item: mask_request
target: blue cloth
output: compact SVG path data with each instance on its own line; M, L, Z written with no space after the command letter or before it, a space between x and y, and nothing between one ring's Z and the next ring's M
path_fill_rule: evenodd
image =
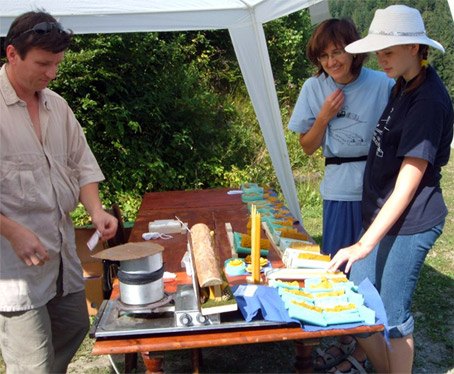
M277 322L297 323L306 331L313 331L337 329L347 329L365 325L362 323L354 323L330 325L326 327L305 324L298 320L290 318L282 300L279 295L277 288L260 285L241 285L239 286L231 287L241 313L248 323L254 319L263 319L268 321ZM385 337L387 334L387 328L388 324L385 310L378 292L369 280L365 279L358 287L358 292L364 296L366 306L375 311L376 315L376 324L383 324L385 327ZM256 291L251 296L247 296L249 287L256 287Z
M300 133L307 133L313 125L327 97L339 88L343 91L345 99L343 107L336 116L330 120L322 143L323 155L327 157L354 157L367 155L375 126L388 101L390 91L395 82L383 73L365 68L362 68L361 72L357 79L348 85L339 85L329 76L311 77L305 81L288 125L290 130ZM352 201L361 201L365 161L345 163L338 165L328 165L325 169L320 190L323 200Z
M250 284L252 285L242 285L231 287L239 308L243 316L247 322L251 322L254 319L262 319L274 322L300 323L300 321L290 318L278 293L277 288ZM256 287L256 290L252 296L246 296L250 289L250 287Z

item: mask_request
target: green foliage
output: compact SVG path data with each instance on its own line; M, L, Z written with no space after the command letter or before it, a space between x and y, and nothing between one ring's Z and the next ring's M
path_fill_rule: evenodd
M310 63L306 57L306 46L313 30L313 26L311 26L309 12L304 10L273 21L265 25L264 28L268 44L270 59L280 102L285 105L289 104L293 106L299 93L302 84L311 74L311 68Z
M435 68L446 85L451 96L454 100L454 31L454 25L452 16L447 1L431 1L429 6L425 8L422 14L424 19L428 35L432 38L438 41L444 46L446 52L444 55L442 52L432 49L429 55L429 61Z
M112 201L132 191L136 195L141 195L146 191L204 188L214 187L223 184L223 171L232 164L244 165L244 157L248 155L249 144L247 140L238 139L232 125L235 115L232 105L216 92L213 82L217 80L214 67L219 65L216 60L213 64L209 56L217 53L202 33L171 33L167 34L145 33L77 36L73 48L67 52L57 80L52 87L67 99L83 127L90 145L106 177L103 187L104 198ZM234 86L237 73L230 74L226 68L226 75ZM238 151L232 152L231 145Z
M246 90L227 30L198 32L106 34L77 36L60 67L58 79L50 87L66 98L84 129L88 141L106 177L106 181L100 185L103 201L107 207L118 201L125 215L133 218L135 203L128 207L128 201L138 201L145 191L208 188L227 186L237 186L244 180L252 180L279 188L271 161ZM305 46L311 28L307 11L303 11L265 25L269 38L269 50L285 115L294 103L303 80L308 76ZM81 207L72 215L77 223L87 223L88 217Z

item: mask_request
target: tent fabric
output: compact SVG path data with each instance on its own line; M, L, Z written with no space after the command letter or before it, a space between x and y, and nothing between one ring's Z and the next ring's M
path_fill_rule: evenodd
M267 53L264 31L262 25L256 23L246 27L234 28L229 30L239 64L258 119L265 142L270 153L275 171L290 210L293 216L298 218L302 222L294 181L287 150L280 111L277 100L273 99L277 97L275 89L268 52Z
M0 36L5 36L13 19L26 11L41 9L48 12L76 34L101 33L180 31L211 29L228 29L230 34L243 76L279 181L288 207L293 215L302 223L301 213L285 140L282 122L263 27L264 23L317 4L324 0L128 0L76 0L0 0Z
M0 0L1 13L0 18L0 35L5 36L10 24L17 15L30 10L43 9L49 12L67 27L79 34L84 33L102 33L125 32L154 31L176 31L232 28L253 23L264 23L318 3L322 0L132 0L128 1L114 0L25 0L21 1L13 0Z

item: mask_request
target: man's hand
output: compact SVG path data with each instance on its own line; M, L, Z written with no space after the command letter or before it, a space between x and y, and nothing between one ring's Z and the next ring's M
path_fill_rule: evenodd
M92 218L92 222L101 235L101 241L105 241L113 237L116 233L118 225L118 221L115 217L103 210L99 209L93 214Z
M9 238L11 244L19 259L29 266L42 266L45 262L49 260L48 251L43 245L40 240L33 232L22 226L19 226L15 231Z
M102 207L99 195L97 183L90 183L81 187L80 194L80 200L90 214L92 222L101 235L101 240L105 241L111 238L116 234L118 223L117 219L113 216L105 211Z

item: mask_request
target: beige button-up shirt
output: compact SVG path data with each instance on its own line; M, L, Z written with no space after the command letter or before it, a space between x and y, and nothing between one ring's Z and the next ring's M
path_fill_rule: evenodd
M84 290L81 265L76 253L74 230L69 212L75 209L79 200L80 187L90 183L102 181L104 177L86 141L82 128L65 100L49 89L45 89L40 92L39 112L42 137L42 145L36 135L25 102L19 99L8 79L5 69L6 63L0 71L0 210L2 214L34 232L48 250L50 259L42 266L28 266L19 259L6 238L0 235L0 311L16 311L32 309L44 305L56 295L56 283L59 272L60 257L63 265L63 295Z

